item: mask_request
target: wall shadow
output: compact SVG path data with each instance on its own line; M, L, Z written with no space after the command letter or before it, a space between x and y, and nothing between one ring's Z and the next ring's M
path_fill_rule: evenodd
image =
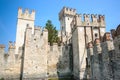
M73 77L72 73L73 71L73 57L72 44L64 44L66 45L62 46L61 51L62 49L61 53L62 51L62 56L61 54L58 60L58 62L56 66L57 66L57 70L58 80L74 80Z

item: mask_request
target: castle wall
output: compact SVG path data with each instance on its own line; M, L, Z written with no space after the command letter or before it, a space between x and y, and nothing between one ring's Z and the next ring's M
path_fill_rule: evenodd
M4 66L3 68L4 64L4 57L5 49L4 51L5 47L4 45L0 45L0 60L1 58L0 63L0 72L1 70L0 74L0 78L2 78L4 74Z
M23 69L24 78L46 78L47 76L47 55L48 47L47 49L48 45L48 33L46 29L45 28L42 33L42 29L41 31L40 27L34 29L34 34L32 34L32 30L29 26L26 31L25 42L25 46L24 50L25 48L24 57L24 71Z
M112 74L111 70L111 66L110 62L111 60L109 56L110 55L109 52L110 51L114 50L113 43L112 41L105 41L107 42L103 42L102 45L102 55L103 67L102 65L103 69L102 70L104 74L103 77L103 79L112 79L112 77L111 74L112 76L111 72Z
M79 63L80 73L80 79L83 79L86 75L86 68L85 70L86 64L86 54L87 56L86 51L86 46L87 38L90 39L89 35L88 37L86 36L85 36L88 32L86 27L86 33L85 31L84 33L85 29L84 27L80 28L82 27L78 27L78 42L79 46L78 44L79 48L79 57L80 65ZM86 41L85 42L85 37L86 37Z
M120 48L119 50L120 41L119 43L120 39L119 35L117 35L113 41L110 37L110 33L105 33L103 38L103 42L99 42L101 41L98 39L96 39L93 48L92 45L91 47L92 43L89 43L88 48L89 46L88 51L87 55L88 54L91 55L86 57L89 58L89 61L88 61L90 65L89 65L91 70L90 75L91 73L91 78L89 79L105 80L118 80L120 79L119 75L120 77L119 72L120 72L119 69L119 56Z
M114 70L114 76L113 74L114 79L119 80L120 78L120 35L119 35L114 39L115 53L115 58L113 64L114 62L113 66Z
M42 33L40 28L35 28L34 34L30 34L32 33L32 29L29 27L28 26L26 33L25 46L24 50L25 48L24 57L24 68L23 75L24 73L24 78L41 78L50 77L54 77L69 76L71 72L70 65L70 52L71 46L58 46L57 44L53 44L53 46L48 45L48 33L45 28Z
M73 51L73 57L74 61L73 59L74 63L73 61L74 65L73 69L74 67L74 73L73 71L74 76L76 76L78 78L83 79L86 75L86 59L87 53L85 44L86 46L86 42L90 41L91 39L92 41L91 34L91 27L75 27L77 28L73 31L72 36ZM85 38L85 33L86 35L90 35L91 36L86 36L86 40Z
M53 44L53 46L49 46L48 55L48 76L51 77L56 77L54 76L60 77L65 76L69 76L71 72L70 65L70 52L71 46L58 46L57 44Z
M32 29L31 27L27 27L25 35L25 41L23 47L19 47L18 54L15 54L15 45L13 43L9 43L9 47L7 55L6 53L5 55L4 46L1 46L0 50L1 56L1 61L0 63L2 67L0 68L1 72L0 74L0 78L4 77L6 79L11 79L15 80L19 79L22 74L23 76L23 78L30 79L37 79L51 77L57 77L70 76L72 71L71 68L72 68L71 61L70 57L73 57L69 55L73 54L72 53L72 47L69 45L63 46L59 46L56 44L55 44L52 46L48 45L48 33L46 29L43 29L43 30L39 27L35 27L34 32L34 34L32 34ZM22 69L22 65L23 67L23 72Z
M73 45L72 43L73 53L73 75L75 75L77 79L78 78L79 78L80 73L78 72L80 71L79 66L80 64L79 59L79 55L81 55L77 53L79 53L79 48L78 44L79 46L78 41L78 36L77 38L78 34L78 29L77 29L72 33L73 37L72 35L72 41Z
M20 64L21 66L20 62L21 60L16 56L19 56L15 54L15 48L14 43L11 43L10 41L9 46L7 54L4 49L4 47L1 47L0 50L1 56L1 60L0 65L1 63L0 67L1 65L0 69L1 73L0 71L0 78L4 78L6 80L10 78L14 80L15 78L15 80L19 79L20 75Z
M48 74L50 77L54 77L58 75L57 70L58 72L58 68L57 64L59 61L59 57L61 54L61 48L63 47L58 47L58 45L54 43L53 46L48 45L48 56L47 54L48 62L48 67L47 65L48 69Z

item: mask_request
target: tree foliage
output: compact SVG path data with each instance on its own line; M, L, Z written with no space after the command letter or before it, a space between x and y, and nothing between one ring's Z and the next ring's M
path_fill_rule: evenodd
M55 26L54 28L54 26L51 21L52 20L48 20L46 23L46 26L45 27L48 31L48 43L49 41L50 45L53 45L53 43L59 43L60 40L58 36L58 31L57 31Z

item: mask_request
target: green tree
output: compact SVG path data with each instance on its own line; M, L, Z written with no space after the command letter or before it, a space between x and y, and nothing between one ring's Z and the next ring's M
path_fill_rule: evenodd
M54 26L51 21L52 20L48 20L46 23L46 26L45 27L48 31L48 43L49 41L50 45L53 45L53 43L59 43L60 41L60 40L58 36L58 31L57 31L55 26L54 28Z

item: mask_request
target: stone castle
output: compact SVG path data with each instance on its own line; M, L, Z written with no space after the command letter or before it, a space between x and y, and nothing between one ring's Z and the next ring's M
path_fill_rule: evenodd
M116 30L114 29L111 30L111 36L109 32L105 32L106 27L105 20L105 16L103 15L93 15L85 14L82 16L81 14L77 14L76 10L71 8L63 7L59 14L60 27L61 29L59 36L61 40L61 46L58 46L55 42L52 47L48 42L48 33L47 29L38 26L34 26L35 16L35 10L31 11L31 12L27 9L23 12L21 8L18 9L17 31L16 34L16 43L12 42L9 42L9 46L7 54L5 51L5 46L1 44L0 47L0 78L4 78L6 80L46 80L51 77L71 77L71 76L76 80L108 80L119 80L120 78L120 26L118 26Z

